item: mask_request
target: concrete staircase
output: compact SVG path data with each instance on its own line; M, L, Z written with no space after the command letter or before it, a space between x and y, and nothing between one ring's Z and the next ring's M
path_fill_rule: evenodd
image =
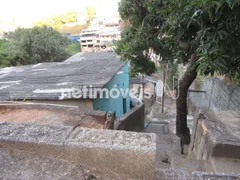
M207 161L188 158L188 155L180 155L179 140L175 135L169 134L157 134L157 140L156 144L157 148L157 154L155 168L156 166L156 180L229 180L240 180L240 174L235 174L240 172L240 159L235 159L216 157L211 158Z
M186 172L190 175L191 175L191 173L196 171L205 172L212 172L212 171L208 162L201 160L190 159L179 157L173 157L171 160L171 168L175 170L182 170Z
M212 157L211 159L210 157L209 164L212 166L213 172L218 173L240 173L240 159L225 158L221 157Z
M168 123L164 122L157 122L153 120L145 131L146 132L156 133L157 137L156 142L157 153L155 166L156 170L155 176L156 180L227 180L225 179L234 180L240 180L240 174L235 174L240 172L240 159L225 158L219 157L212 157L208 160L198 160L193 158L189 158L187 154L188 148L186 145L185 150L185 155L180 155L180 139L175 135L170 133L168 129Z
M232 111L211 111L207 110L197 111L194 113L194 117L190 115L187 117L188 127L190 128L192 136L191 145L184 147L185 155L180 155L180 139L175 135L176 113L175 101L166 98L165 105L165 113L160 113L161 104L155 103L146 118L146 120L149 124L145 131L151 133L156 133L157 137L156 142L156 151L157 153L155 166L156 168L156 179L165 180L170 180L174 179L179 180L225 180L240 180L240 112Z

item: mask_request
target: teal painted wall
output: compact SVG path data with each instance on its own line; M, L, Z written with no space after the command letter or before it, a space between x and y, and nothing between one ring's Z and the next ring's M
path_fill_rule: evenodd
M115 112L115 115L116 119L121 117L124 113L124 105L126 110L126 112L125 113L130 111L130 99L129 94L128 92L125 101L123 99L122 94L117 98L113 98L109 96L109 98L103 97L105 98L100 98L93 100L93 106L94 110L98 110L105 111L106 113L110 111L113 112ZM129 70L128 63L126 63L114 76L104 87L110 91L111 89L115 87L119 90L121 87L124 91L125 94L127 88L129 88ZM112 94L116 95L115 93ZM125 102L125 106L124 104Z

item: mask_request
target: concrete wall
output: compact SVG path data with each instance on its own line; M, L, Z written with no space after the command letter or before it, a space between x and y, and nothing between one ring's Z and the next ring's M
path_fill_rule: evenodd
M110 111L115 113L115 117L118 118L119 118L124 114L126 114L123 111L123 98L121 95L117 98L113 98L111 97L107 98L105 97L101 99L101 98L94 100L93 101L94 110L98 110L105 111L106 113ZM120 88L124 90L124 94L125 93L127 88L129 88L129 70L128 63L126 63L104 87L105 88L109 90L109 91L115 87L116 88L119 90ZM128 93L127 92L125 104L126 112L129 112L130 110L130 98Z
M194 121L193 126L192 133L191 142L189 146L189 156L196 159L201 160L208 160L213 157L240 158L240 132L239 128L240 126L239 121L240 113L237 111L219 111L203 110L205 111L195 113Z
M130 110L131 111L125 114L120 118L116 120L114 125L114 129L118 130L135 131L142 131L144 128L144 123L145 105L143 104L141 104L136 107Z
M140 133L120 131L101 130L80 128L76 128L74 129L68 126L65 127L61 126L51 126L31 124L20 124L2 123L0 126L0 148L7 148L14 155L14 150L23 150L27 152L34 152L42 156L49 156L67 160L77 165L82 165L109 173L109 172L121 175L127 179L154 179L156 151L156 134L147 133Z
M240 110L240 86L232 85L226 85L224 82L217 78L206 78L201 86L200 90L206 92L204 93L195 93L191 92L190 91L189 96L191 103L196 106L196 108L204 109L219 110Z

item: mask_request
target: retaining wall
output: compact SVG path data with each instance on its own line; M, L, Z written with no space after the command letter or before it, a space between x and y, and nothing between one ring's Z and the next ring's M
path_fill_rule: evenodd
M156 134L150 134L130 132L120 131L103 130L80 128L76 128L74 129L69 126L52 126L31 124L3 123L0 126L0 148L8 148L13 155L15 149L35 152L42 156L52 156L64 159L77 164L81 164L98 169L103 171L115 173L137 179L154 179L154 167L156 155Z
M195 92L190 92L189 95L190 100L193 105L195 105L197 109L201 109L220 110L240 110L240 86L234 85L228 85L223 81L222 81L218 78L206 78L200 88L201 91L206 91L197 93Z
M137 106L130 110L131 111L125 114L120 118L116 120L114 125L114 129L119 130L134 131L139 132L143 130L144 128L144 121L145 109L145 105L143 104L141 104Z
M191 142L189 146L189 153L188 151L189 156L199 160L207 160L211 157L217 157L236 158L240 159L240 153L239 155L240 149L240 126L239 121L240 113L236 111L217 111L205 110L202 112L195 113L192 133Z

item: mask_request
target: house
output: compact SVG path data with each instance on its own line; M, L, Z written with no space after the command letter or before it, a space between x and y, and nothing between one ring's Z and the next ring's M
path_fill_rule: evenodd
M115 118L119 118L124 114L130 111L130 101L129 94L120 93L119 96L111 97L111 89L126 91L129 87L128 63L121 61L119 57L112 52L103 52L99 53L78 53L63 62L58 62L42 63L34 65L30 65L4 68L0 69L0 101L27 101L41 103L45 103L67 105L74 105L84 110L98 110L108 112L110 111L115 113ZM106 94L110 92L110 97Z
M145 76L141 75L143 76L132 77L130 80L130 87L138 89L137 95L142 101L145 93L146 92L147 89L149 94L151 97L155 97L156 95L156 86L158 79L157 75L147 76Z
M110 47L113 45L113 41L116 40L120 40L121 38L121 32L119 26L110 26L105 25L101 26L100 28L100 26L93 28L92 27L81 31L80 38L82 52L86 52L103 51L107 51L112 48Z
M100 28L87 28L89 29L82 30L80 35L80 39L81 47L82 52L93 52L94 50L94 46L96 43L97 33L99 29Z

